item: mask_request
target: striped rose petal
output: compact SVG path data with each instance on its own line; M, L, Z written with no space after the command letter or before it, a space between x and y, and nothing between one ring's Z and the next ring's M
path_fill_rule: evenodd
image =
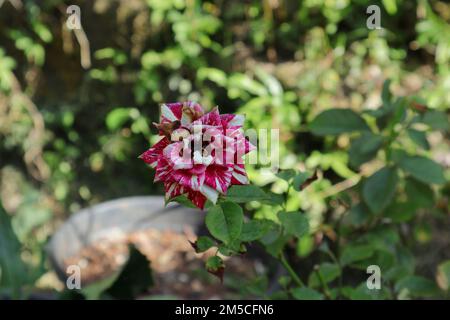
M216 165L212 165L207 167L205 173L205 184L211 187L217 191L222 194L226 194L228 187L230 186L233 170L234 165L233 164L226 166Z
M245 117L244 115L224 114L222 115L220 115L221 122L223 127L225 128L238 127L242 127L245 121Z
M161 104L161 118L159 124L155 124L163 138L151 148L143 153L140 157L145 162L156 168L155 181L164 181L165 194L168 199L184 194L198 207L203 209L207 199L216 204L219 195L225 195L230 186L236 184L248 184L248 180L242 159L244 155L255 148L248 140L241 129L245 119L243 115L220 114L217 107L210 112L205 114L203 109L199 104L192 102L177 103Z
M181 185L191 190L200 191L201 187L204 183L205 179L205 171L206 167L202 165L196 165L193 169L179 170L173 170L171 174L170 180L176 182Z
M205 114L200 118L197 120L200 122L204 125L213 126L220 126L223 124L222 123L219 112L218 107L215 107L213 110L208 113Z
M157 165L158 158L166 146L167 147L170 143L170 141L165 137L159 141L151 148L146 151L139 156L144 162L148 164L152 167L155 168Z
M183 103L182 103L176 102L178 103L173 103L161 104L160 107L160 123L169 123L179 120L177 121L181 120L182 114Z
M164 181L165 192L165 196L166 200L168 200L181 195L184 194L186 194L188 191L185 187L175 182L170 181L166 181L165 183Z
M232 185L239 185L248 184L249 182L247 175L245 171L245 168L243 164L236 164L233 166L233 170L231 182Z
M187 196L190 201L196 206L201 209L203 209L206 202L208 198L204 195L201 193L197 191L189 191Z

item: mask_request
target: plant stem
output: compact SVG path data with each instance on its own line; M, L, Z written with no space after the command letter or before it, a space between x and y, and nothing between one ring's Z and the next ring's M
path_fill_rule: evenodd
M283 207L284 211L287 211L287 205L289 193L291 189L292 185L292 184L288 182L288 186L287 190L285 194Z
M325 295L328 299L331 299L331 296L328 285L327 284L324 280L322 275L319 269L317 267L314 271L318 277L323 289L323 291Z
M304 285L302 281L298 276L294 270L292 268L289 263L286 259L283 252L280 255L280 261L284 267L288 272L294 281L299 287L303 287Z

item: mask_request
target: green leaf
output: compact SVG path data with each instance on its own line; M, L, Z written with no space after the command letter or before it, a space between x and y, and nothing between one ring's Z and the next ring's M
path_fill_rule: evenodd
M264 84L267 88L271 95L275 97L281 97L283 93L283 90L281 85L279 81L275 77L268 73L264 70L260 68L257 68L255 72L255 73L258 77Z
M364 163L367 162L375 157L383 142L383 138L381 136L368 132L364 132L360 137L352 141L349 151L349 156L350 164L355 167L358 167Z
M300 191L300 186L304 183L305 183L307 179L311 176L311 174L307 172L301 172L295 176L293 182L293 186L296 191Z
M251 296L262 297L266 295L269 288L269 283L267 275L261 275L263 276L258 276L250 278L249 280L245 281L244 286L241 281L236 283L236 289L241 291L245 294L247 294Z
M260 188L256 186L252 185L234 185L228 189L226 197L228 200L239 203L245 203L251 201L258 201L269 200L268 195Z
M323 282L328 284L329 283L339 277L341 273L340 270L339 266L336 264L326 262L319 265L317 272L316 271L312 271L309 277L308 281L308 285L315 288L319 287L323 284L322 283L317 273L320 272Z
M392 95L390 91L390 85L391 81L392 80L388 79L384 81L382 90L381 99L382 97L383 106L388 108L390 106L392 98Z
M353 206L352 206L349 212L349 215L350 223L355 226L360 226L368 222L372 215L370 211L364 204L365 203L359 203Z
M208 212L205 219L206 225L211 234L216 238L222 241L227 244L231 243L232 240L238 239L241 233L243 222L243 212L242 208L238 205L230 201L225 201L211 208Z
M47 43L49 43L51 42L53 38L52 34L48 28L43 24L39 22L35 22L32 26L37 35L41 38L41 40Z
M434 195L433 191L430 186L421 182L411 178L407 178L405 182L405 189L409 203L413 204L417 208L431 208L434 204Z
M298 300L323 300L324 298L323 294L313 289L305 287L301 287L303 288L295 288L291 290L291 293L294 298Z
M367 288L366 282L363 282L355 288L349 287L343 287L341 291L344 296L352 300L374 300L381 299L381 300L390 298L389 294L383 286L380 290L371 290Z
M306 257L312 253L314 249L315 246L313 237L309 235L305 235L301 237L300 237L298 241L297 240L296 252L299 257Z
M113 131L118 129L128 120L132 117L133 113L139 112L137 109L133 108L117 108L108 113L108 114L106 118L106 124L109 130Z
M205 252L206 251L212 247L213 247L216 245L215 241L211 238L207 236L200 236L197 240L193 245L197 253Z
M223 260L218 256L210 256L206 262L206 266L208 270L216 271L217 270L222 267L223 267Z
M310 184L318 179L317 170L315 170L312 174L308 172L302 172L298 174L294 177L293 184L294 189L297 191L301 191L303 190L310 185Z
M447 114L443 112L435 110L430 110L425 113L423 117L422 122L428 125L431 129L438 130L442 130L446 131L450 128Z
M371 257L374 253L374 249L372 246L368 245L348 245L346 246L345 246L342 252L340 260L342 265L348 265L357 261L360 261Z
M160 64L161 64L161 55L156 52L152 51L146 51L141 57L141 63L144 69L151 69L156 66Z
M395 15L397 12L397 0L382 0L382 2L387 12L391 15Z
M278 236L275 240L268 242L267 239L270 235L270 231L269 234L262 238L262 241L260 241L264 244L266 252L268 253L274 257L278 258L288 240L289 240L290 236Z
M435 296L438 290L436 284L430 280L420 276L413 275L411 276L407 276L398 281L395 286L395 290L401 294L405 294L411 297L428 297Z
M236 87L246 92L253 94L257 96L265 96L267 95L267 91L265 87L260 83L251 78L245 74L239 73L235 73L237 74L233 74L228 80L228 83L229 89L235 87Z
M363 187L363 197L366 203L373 213L378 213L384 210L391 202L393 198L395 193L398 180L398 175L396 169L391 167L384 167L375 173L366 180Z
M96 300L101 298L103 293L109 288L110 288L120 275L121 271L119 270L110 275L105 278L100 279L88 284L88 285L82 287L80 291L74 291L80 293L88 300Z
M396 202L387 207L385 211L384 215L386 218L390 218L394 223L399 223L408 221L414 218L415 214L417 210L417 206L411 202L407 201L409 202Z
M137 249L133 246L130 246L129 251L129 257L127 262L120 272L120 274L109 289L104 293L116 299L132 299L145 292L153 285L153 278L150 263L146 257Z
M266 203L272 205L281 205L284 203L285 199L283 194L279 194L271 192L270 192L267 194L268 198L269 199L263 200L265 204Z
M208 272L216 276L223 282L224 266L223 260L218 256L212 256L211 258L210 256L206 262L206 267Z
M420 156L404 156L398 163L401 169L410 174L414 178L422 182L426 183L439 184L443 184L446 182L443 170L441 166L432 160L428 158Z
M407 114L407 100L403 97L399 97L394 101L393 106L393 113L388 125L392 129L394 128L396 124L403 122L406 118Z
M30 205L26 204L25 200L15 213L11 221L13 229L19 240L20 241L24 241L31 232L51 219L52 215L49 209L44 208L29 204ZM37 203L39 198L37 198ZM39 195L36 196L39 197Z
M447 291L450 289L450 260L448 260L438 265L437 271L436 280L439 286L442 290Z
M381 117L377 118L377 125L381 131L385 129L389 132L393 132L396 125L404 121L406 117L407 113L407 102L405 98L401 97L393 101L388 107L382 106L386 111Z
M313 134L320 135L338 135L342 133L345 133L357 131L370 131L369 127L363 119L363 118L353 111L349 109L332 109L324 111L320 114L310 123L309 127Z
M295 236L300 237L307 233L309 230L309 223L306 217L302 213L298 212L279 212L278 217L286 233L286 234Z
M10 216L5 211L0 202L0 287L10 288L12 291L13 298L20 298L20 291L23 285L27 283L28 279L28 274L26 266L22 260L20 255L21 253L21 245L17 237L12 228Z
M282 170L276 174L277 177L284 180L289 182L296 174L295 170L291 169L286 169L288 170Z
M254 241L259 239L265 235L269 230L272 224L272 222L267 220L252 220L242 225L242 232L240 238L241 241L246 242Z
M184 194L177 196L170 199L166 201L166 205L171 202L176 202L186 207L191 208L198 208L191 202L193 201L189 200L185 194Z
M220 253L225 256L231 256L240 253L244 253L246 250L245 246L241 243L240 239L237 239L232 241L228 244L220 244L218 248Z
M427 150L431 147L430 146L427 139L426 134L425 132L416 130L414 129L408 129L407 131L408 135L413 142L418 146L426 150Z
M225 87L227 83L227 78L225 72L219 69L202 67L197 71L197 75L198 79L202 81L206 79L207 79L215 83L220 86Z

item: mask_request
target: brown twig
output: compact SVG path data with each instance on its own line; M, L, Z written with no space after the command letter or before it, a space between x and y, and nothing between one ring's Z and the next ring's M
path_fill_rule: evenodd
M45 129L45 124L42 115L32 100L22 91L20 83L14 74L11 72L11 91L12 95L15 95L20 98L24 105L26 107L34 125L27 138L28 149L25 147L24 160L32 176L39 180L45 180L49 177L50 171L42 156L42 151Z

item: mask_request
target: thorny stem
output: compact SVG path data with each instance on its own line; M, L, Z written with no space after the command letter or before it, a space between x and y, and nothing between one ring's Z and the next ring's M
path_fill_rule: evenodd
M304 284L301 279L300 279L296 273L292 268L289 263L286 259L283 253L281 253L279 257L280 259L280 261L286 270L287 270L291 277L294 281L299 287L303 287L304 285Z

